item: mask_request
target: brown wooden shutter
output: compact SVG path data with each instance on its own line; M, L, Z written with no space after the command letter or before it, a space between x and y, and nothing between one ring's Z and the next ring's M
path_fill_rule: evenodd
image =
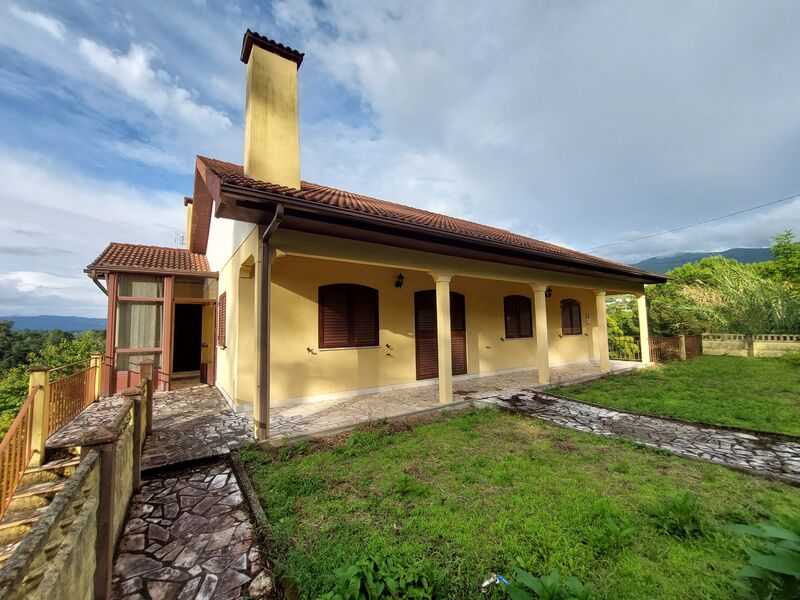
M576 300L570 299L566 299L561 301L562 331L562 335L578 335L582 333L581 310L580 305Z
M532 326L531 303L529 298L519 295L511 295L504 298L504 310L506 338L514 339L512 338L532 337Z
M378 291L374 289L362 286L351 286L352 334L352 346L379 346L379 339Z
M519 337L533 337L532 316L532 310L530 298L523 296L518 296L519 312Z
M328 285L319 288L319 348L326 348L347 347L350 342L350 312L348 300L347 285Z
M373 346L379 345L379 330L378 293L376 289L354 284L334 284L319 287L319 348L339 348Z
M450 297L451 321L451 345L452 371L453 375L459 375L466 374L467 370L466 343L466 328L465 297L461 294L455 292L451 292ZM438 359L438 349L437 351L437 361Z
M226 301L226 292L224 292L218 297L217 310L217 345L224 348L227 346L226 341L227 310Z
M438 377L437 323L435 292L431 290L415 291L414 300L417 379L421 380L426 379Z
M518 312L519 308L516 296L506 296L504 299L505 336L507 338L515 338L519 337L519 316Z

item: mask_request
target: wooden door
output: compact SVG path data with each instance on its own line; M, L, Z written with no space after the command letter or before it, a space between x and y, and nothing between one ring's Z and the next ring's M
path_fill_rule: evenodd
M417 379L420 380L438 377L438 348L435 290L416 291L414 305ZM464 296L451 291L450 301L451 305L451 344L453 375L466 374L466 337L465 304Z

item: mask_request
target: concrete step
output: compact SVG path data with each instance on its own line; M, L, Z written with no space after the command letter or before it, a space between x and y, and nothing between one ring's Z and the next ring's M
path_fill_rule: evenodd
M80 463L80 457L69 457L51 461L43 465L35 467L29 467L24 473L20 482L19 488L49 481L58 481L65 480L74 473Z
M67 480L67 478L56 480L30 484L18 487L10 503L6 512L7 515L31 510L48 506L54 497L64 486Z
M0 521L0 546L17 542L28 532L33 525L44 513L47 507L43 507L21 512L6 513Z

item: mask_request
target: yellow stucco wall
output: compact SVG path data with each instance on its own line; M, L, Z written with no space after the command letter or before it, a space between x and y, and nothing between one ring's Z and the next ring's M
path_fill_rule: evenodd
M271 404L279 405L313 397L416 382L413 301L414 291L434 288L432 273L452 273L451 290L464 294L466 303L468 376L536 366L536 339L500 340L504 337L503 296L519 293L533 299L532 284L545 284L553 290L547 302L549 354L550 365L597 360L600 354L594 288L617 293L642 291L640 284L476 261L278 229L270 245L277 257L272 264L271 303ZM257 395L258 308L260 231L254 228L220 270L219 292L227 292L227 348L217 348L217 385L240 404L250 404ZM330 283L357 283L378 289L380 301L380 348L318 350L318 287ZM560 300L572 297L581 303L583 334L561 337ZM255 262L251 287L241 285L241 267L252 256ZM252 337L253 352L242 352L242 332ZM394 285L398 272L406 276L403 288ZM243 288L248 290L244 302L239 296Z
M402 270L406 280L400 290L394 285L399 269L291 256L278 258L272 267L271 374L271 403L275 405L321 395L410 383L416 381L413 301L415 291L434 288L433 278L426 272ZM521 294L533 299L531 286L523 283L498 281L456 276L451 280L451 290L465 295L467 330L467 375L535 367L536 363L536 342L534 338L505 340L503 297L512 294ZM332 283L355 283L376 288L379 293L380 348L322 350L318 349L318 287ZM547 301L550 362L554 364L591 360L596 356L595 341L596 322L594 293L587 289L553 287L553 296ZM560 337L560 299L570 297L580 301L585 335ZM588 312L591 325L584 324Z
M293 188L300 188L297 77L298 66L294 62L258 47L253 46L247 68L244 150L244 173L253 178Z
M255 227L233 253L231 257L219 271L218 294L226 293L227 314L226 323L227 338L225 348L217 347L216 385L239 404L248 404L256 397L257 373L255 351L242 355L240 344L241 331L246 336L252 336L255 341L257 325L255 311L257 304L255 297L242 299L240 295L240 276L243 264L247 261L254 262L254 272L250 292L254 297L258 286L258 258L260 246L259 230ZM239 368L240 361L249 368Z

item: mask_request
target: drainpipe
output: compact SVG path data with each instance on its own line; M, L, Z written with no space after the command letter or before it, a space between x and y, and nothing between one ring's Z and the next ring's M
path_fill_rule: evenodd
M272 236L282 221L284 210L283 205L278 203L271 221L263 235L261 242L262 250L260 292L260 313L262 321L259 354L259 388L258 401L259 405L258 418L254 424L256 439L265 439L269 436L270 406L270 374L269 370L270 356L270 268L269 243Z

